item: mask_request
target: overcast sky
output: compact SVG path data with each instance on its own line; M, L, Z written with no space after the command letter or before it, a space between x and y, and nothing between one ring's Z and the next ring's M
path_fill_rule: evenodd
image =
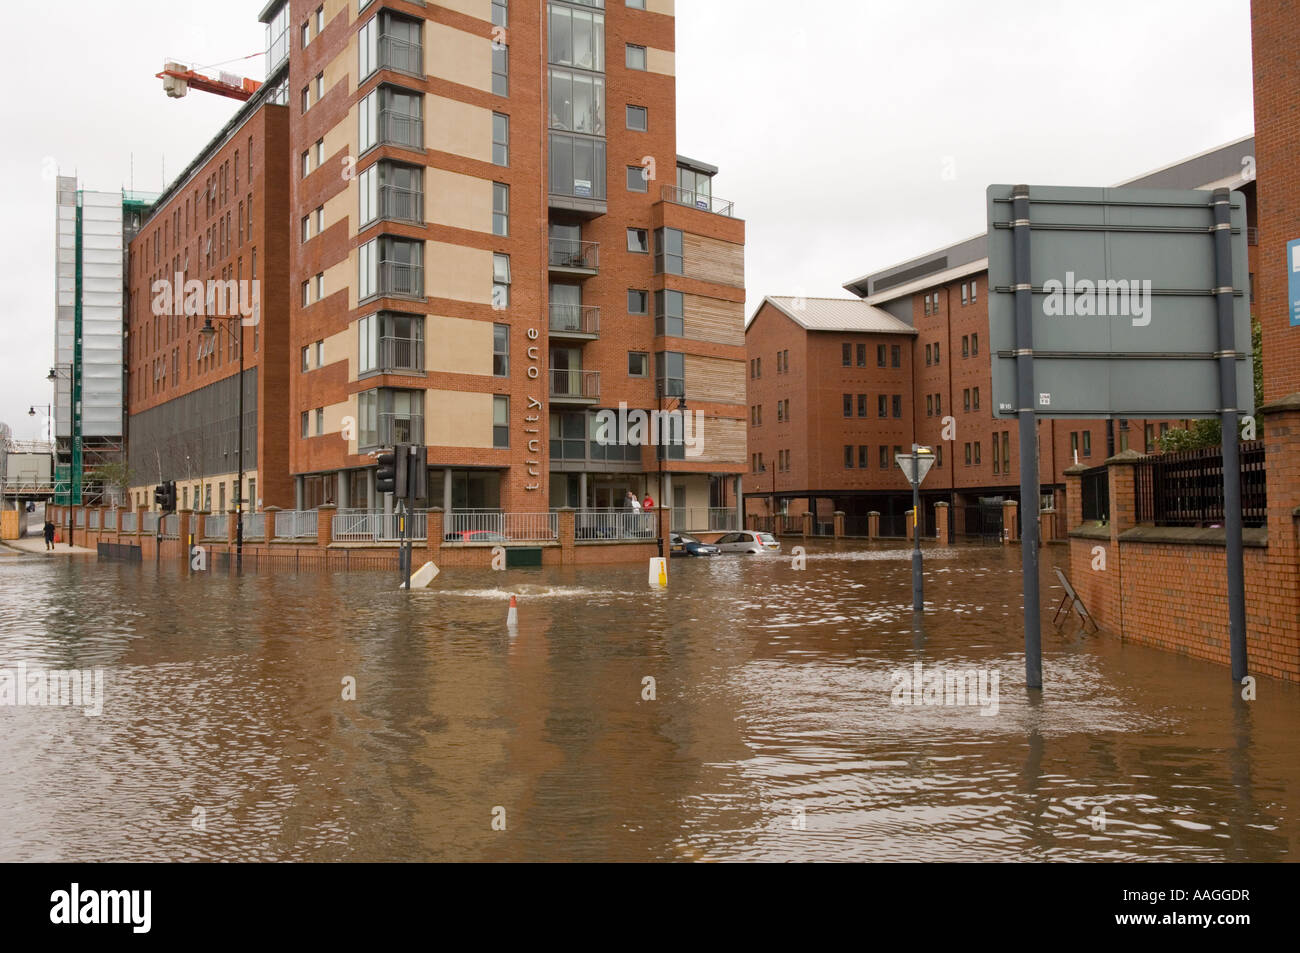
M946 2L850 0L677 0L678 151L720 166L714 194L733 201L747 224L747 315L769 294L842 296L845 281L984 230L984 190L991 182L1106 186L1253 132L1249 0L950 0ZM223 125L239 104L203 93L167 100L155 75L167 57L203 67L262 51L265 28L255 20L265 0L74 0L58 6L27 4L28 30L10 33L0 71L7 93L0 108L7 144L0 157L7 227L0 236L0 416L21 440L43 436L46 418L28 416L29 405L50 403L54 313L54 172L78 176L87 189L159 191ZM222 67L261 79L262 56Z

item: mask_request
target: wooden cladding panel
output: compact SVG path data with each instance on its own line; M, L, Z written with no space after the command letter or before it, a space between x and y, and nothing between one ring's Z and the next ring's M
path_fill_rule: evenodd
M744 287L744 245L683 233L684 272L686 277L737 287Z
M687 354L685 358L685 388L688 401L698 401L744 405L746 401L746 362L705 357Z
M699 457L687 459L705 463L743 464L747 460L746 431L746 422L742 420L713 417L706 417L703 422L702 441L702 453Z
M684 296L685 322L686 336L690 339L732 346L744 346L744 304L740 302L731 302L718 299L688 294Z

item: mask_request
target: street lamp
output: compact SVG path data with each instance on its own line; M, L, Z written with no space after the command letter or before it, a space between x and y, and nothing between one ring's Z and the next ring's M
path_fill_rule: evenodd
M244 366L245 362L242 335L242 315L237 314L228 316L218 316L218 320L225 322L235 322L234 326L241 329L237 334L228 324L223 328L234 339L239 359L238 392L238 445L237 464L238 470L236 492L235 491L237 572L242 572L243 518L242 498L244 483ZM201 336L210 341L217 335L217 329L213 324L213 318L208 315L200 332Z
M932 449L913 443L910 454L897 453L894 458L913 489L913 529L914 545L912 561L913 599L913 612L923 612L924 601L923 594L922 559L919 520L919 487L935 462Z
M37 415L39 409L47 416L47 443L53 443L52 430L52 404L46 404L41 410L40 405L32 405L29 410L29 416L34 417Z

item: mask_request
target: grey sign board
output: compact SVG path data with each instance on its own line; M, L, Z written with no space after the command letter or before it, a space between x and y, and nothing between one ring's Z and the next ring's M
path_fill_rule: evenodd
M1036 414L1048 418L1191 418L1217 416L1222 407L1218 360L1219 344L1212 195L1211 191L1033 186L1029 189L1030 273ZM992 185L987 189L990 341L995 416L1015 417L1017 413L1016 338L1011 185ZM1235 190L1230 197L1233 302L1238 408L1243 413L1253 413L1253 381L1245 198Z

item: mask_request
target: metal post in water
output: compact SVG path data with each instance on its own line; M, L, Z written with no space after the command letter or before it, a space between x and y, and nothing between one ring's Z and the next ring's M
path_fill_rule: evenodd
M924 607L922 559L919 518L919 462L917 445L913 444L912 456L913 478L912 482L914 506L913 511L913 529L914 543L912 563L913 612L918 613L923 612Z

